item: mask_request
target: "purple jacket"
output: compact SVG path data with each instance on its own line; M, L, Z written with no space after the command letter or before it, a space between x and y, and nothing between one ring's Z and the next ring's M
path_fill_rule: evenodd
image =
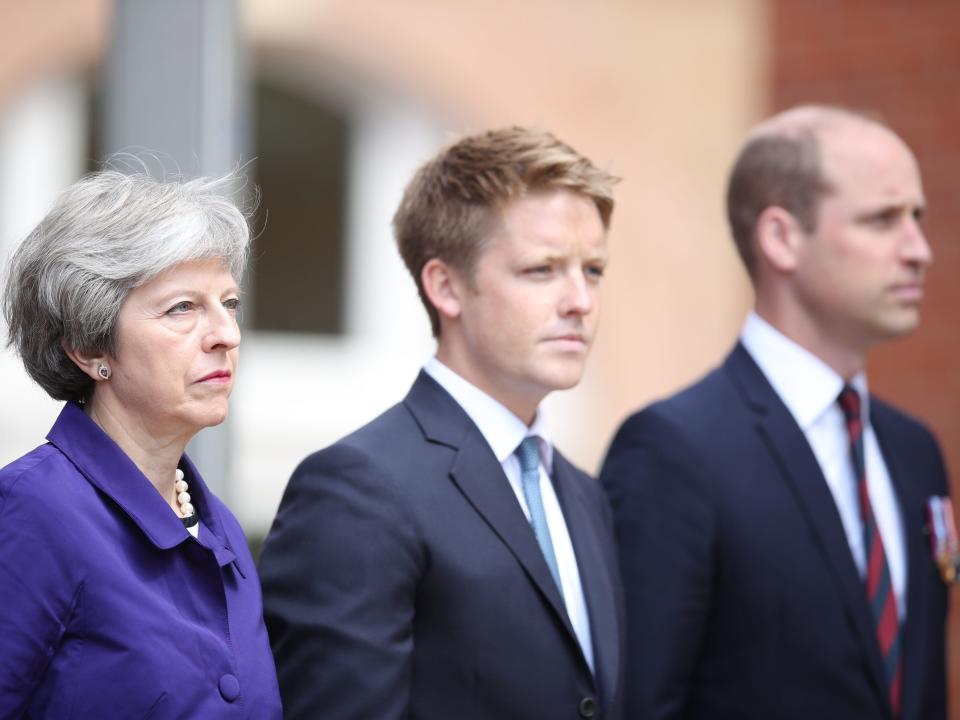
M233 515L209 491L186 455L180 462L200 517L199 541L194 539L129 457L75 404L65 405L45 444L0 470L0 718L183 718L268 720L282 717L275 668L262 618L260 585L241 529Z

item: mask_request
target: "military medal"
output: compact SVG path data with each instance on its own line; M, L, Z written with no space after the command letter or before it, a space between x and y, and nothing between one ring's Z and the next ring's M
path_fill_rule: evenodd
M934 496L929 498L926 504L926 510L932 556L944 583L949 584L957 582L960 577L960 542L958 538L951 501L949 497Z

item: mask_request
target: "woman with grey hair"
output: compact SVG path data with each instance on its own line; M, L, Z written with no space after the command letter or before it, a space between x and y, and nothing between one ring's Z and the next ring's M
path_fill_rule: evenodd
M15 252L9 264L2 305L12 344L32 378L51 396L66 403L44 444L0 470L0 718L280 718L281 712L275 670L263 622L259 582L240 526L228 509L210 492L183 450L197 431L224 421L237 363L239 288L248 253L249 229L243 213L224 195L233 177L161 183L148 177L105 170L86 177L68 189Z

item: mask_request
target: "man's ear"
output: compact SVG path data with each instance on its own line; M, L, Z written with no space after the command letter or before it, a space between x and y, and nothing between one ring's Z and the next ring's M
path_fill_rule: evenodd
M766 265L776 272L790 274L796 269L808 238L800 223L792 213L778 206L772 206L765 209L759 216L755 227L758 255L758 262Z
M106 355L81 351L68 347L65 342L61 342L61 346L66 354L74 364L95 381L108 379L112 370L109 359Z
M459 317L461 310L461 299L466 289L464 280L460 272L439 258L431 258L423 267L421 271L421 280L424 291L431 304L435 307L442 319L451 320Z

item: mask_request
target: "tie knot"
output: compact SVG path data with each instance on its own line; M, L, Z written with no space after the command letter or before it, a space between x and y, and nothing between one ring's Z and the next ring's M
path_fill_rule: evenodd
M857 391L849 385L845 385L837 399L843 411L847 423L860 420L861 412L861 404L860 397Z
M524 473L538 470L539 464L539 450L536 436L526 436L517 448L515 452L520 462L521 470Z

